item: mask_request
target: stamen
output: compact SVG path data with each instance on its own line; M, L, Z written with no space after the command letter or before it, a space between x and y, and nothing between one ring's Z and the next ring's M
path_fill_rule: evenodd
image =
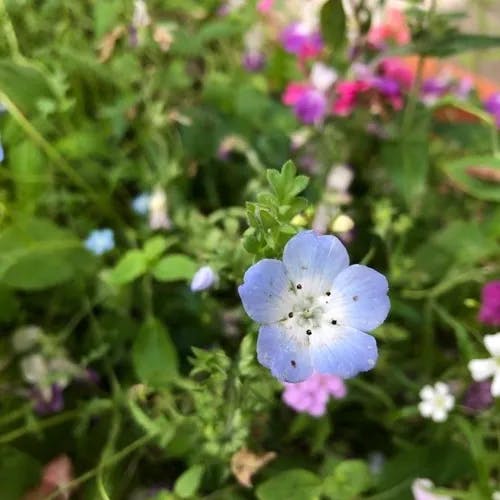
M300 290L301 288L302 290L302 285L301 284L297 284L296 288Z
M331 294L331 292L329 291L325 293L327 294L325 295L330 296Z
M312 333L312 332L309 328L306 332L307 335L311 335Z
M336 325L337 324L337 320L333 319L331 322L332 325Z
M358 296L356 295L352 297L353 301L357 301L358 300Z
M292 367L296 367L296 361L295 360L291 360L291 365Z
M294 316L293 312L289 312L288 315L289 318L293 318L293 314Z

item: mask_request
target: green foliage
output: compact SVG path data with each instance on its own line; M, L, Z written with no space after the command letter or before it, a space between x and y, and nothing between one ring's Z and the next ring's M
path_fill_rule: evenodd
M317 500L320 498L321 486L320 478L311 472L303 469L290 469L277 474L257 487L256 493L259 500L270 500L278 498L286 498L292 500Z
M189 498L193 496L197 491L200 485L204 469L202 465L194 465L185 471L177 480L174 486L174 490L175 494L182 498Z
M347 21L342 2L341 0L328 0L322 7L320 16L321 26L321 33L326 42L335 50L341 49L347 43L346 30Z

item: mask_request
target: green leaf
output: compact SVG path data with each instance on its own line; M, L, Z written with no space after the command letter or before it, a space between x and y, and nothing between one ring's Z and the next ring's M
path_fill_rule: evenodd
M491 35L480 34L462 33L455 31L444 33L440 38L431 38L422 43L416 43L414 48L417 53L427 56L438 57L446 57L473 50L483 50L500 47L500 37Z
M321 33L324 40L334 49L338 49L344 46L347 40L346 35L346 17L341 0L328 0L322 7L320 15Z
M178 375L178 361L176 349L166 329L158 320L151 318L145 322L139 331L132 348L132 360L135 371L141 382L153 387L158 388L167 384Z
M278 499L295 500L314 500L319 499L321 488L321 482L318 476L309 471L301 469L291 469L280 473L267 480L258 487L256 491L256 495L259 500L274 500Z
M2 500L19 500L30 486L36 483L39 477L41 470L39 463L29 455L12 447L3 447L0 456L0 484L2 485L1 496Z
M197 269L197 265L195 261L185 255L179 254L173 254L165 257L160 260L153 269L153 275L157 280L167 282L181 280L188 280L192 278Z
M174 486L174 490L175 494L182 498L189 498L195 495L200 485L204 470L204 467L201 465L194 465L181 474L181 475L176 481Z
M153 261L163 253L167 248L169 244L168 240L162 236L154 236L145 242L143 250L146 257L149 261Z
M58 227L49 220L38 218L33 218L16 223L0 233L0 281L14 288L29 290L35 290L47 288L67 281L73 277L76 273L81 272L80 267L88 264L91 257L82 247L82 243L69 232Z
M370 471L366 463L360 460L345 460L338 465L330 476L327 477L323 485L323 494L330 498L336 498L348 500L356 497L371 486L371 476Z
M110 282L116 285L123 285L131 282L146 272L147 268L147 260L145 255L142 251L135 249L129 251L122 257L114 268L110 271L109 278Z
M456 186L472 196L482 200L500 202L500 159L490 156L472 156L455 160L444 164L444 170Z

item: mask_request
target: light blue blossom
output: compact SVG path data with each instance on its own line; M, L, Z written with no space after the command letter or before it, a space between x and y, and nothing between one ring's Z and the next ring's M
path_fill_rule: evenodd
M210 266L203 266L197 271L192 279L190 287L192 292L196 292L208 289L214 285L218 279L217 275Z
M142 193L134 198L131 203L132 209L136 214L140 215L144 215L148 214L151 199L151 195L148 193Z
M115 247L114 234L113 230L106 228L104 229L97 229L92 231L89 235L85 241L85 246L88 250L96 255L101 255L111 250Z
M283 261L272 259L263 259L248 269L244 277L244 283L238 288L246 313L260 325L257 347L258 362L270 369L275 377L284 382L301 382L315 372L348 378L374 367L378 356L376 342L373 336L366 334L384 321L389 311L388 284L385 277L371 268L361 265L349 265L349 258L345 248L338 238L330 235L319 235L312 231L302 231L289 240L284 250Z

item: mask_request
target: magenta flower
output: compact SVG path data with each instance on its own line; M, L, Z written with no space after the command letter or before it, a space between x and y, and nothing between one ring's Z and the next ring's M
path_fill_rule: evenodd
M479 321L487 325L498 326L500 325L500 280L492 281L484 285L482 291L482 302L479 314Z
M497 126L500 128L500 93L495 93L490 96L485 102L484 104L486 111L493 115L496 121Z
M414 76L412 71L404 61L398 58L386 58L379 64L378 71L386 78L391 79L398 83L398 84L402 90L409 90L411 87L413 82Z
M343 379L335 375L331 375L316 373L302 382L294 384L285 383L285 389L282 396L283 401L291 408L298 412L304 412L316 417L324 415L330 398L339 399L345 397L347 391Z
M351 114L357 103L359 95L368 90L370 87L369 83L365 81L344 81L337 84L336 89L337 97L333 104L333 114L340 116L347 116Z
M281 36L281 39L283 46L287 52L295 54L302 60L313 58L320 54L324 45L321 35L317 29L313 29L304 23L293 23L285 28Z

